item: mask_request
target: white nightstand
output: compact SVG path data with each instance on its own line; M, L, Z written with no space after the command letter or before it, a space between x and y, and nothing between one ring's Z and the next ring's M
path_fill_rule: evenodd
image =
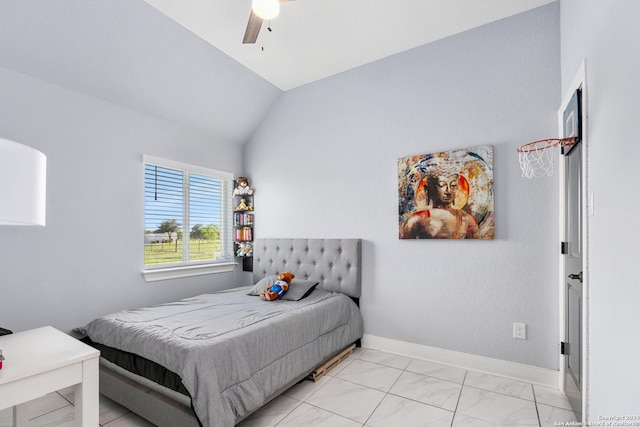
M27 402L63 388L75 385L75 426L80 427L97 427L99 422L98 383L98 363L99 351L52 327L49 326L0 337L0 344L5 360L0 373L0 410L14 406L14 426L27 426L28 420Z

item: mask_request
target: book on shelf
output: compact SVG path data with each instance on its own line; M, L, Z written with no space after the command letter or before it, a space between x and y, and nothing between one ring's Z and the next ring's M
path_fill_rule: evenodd
M236 235L235 240L238 241L252 241L253 239L253 231L251 227L244 227L236 229Z
M234 225L239 226L249 225L253 225L253 214L249 213L236 213L234 216Z

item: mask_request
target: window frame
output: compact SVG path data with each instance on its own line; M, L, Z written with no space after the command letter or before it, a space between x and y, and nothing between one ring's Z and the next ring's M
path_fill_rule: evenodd
M197 174L222 180L221 203L223 213L220 240L226 260L221 261L211 260L183 261L177 263L153 264L145 264L144 254L145 246L143 239L143 265L142 274L147 282L219 273L233 272L235 265L233 248L232 229L233 212L231 208L234 177L232 173L167 159L143 154L142 164L143 202L143 232L145 229L146 211L144 203L146 164L181 171L188 174ZM189 186L183 181L183 224L182 228L183 240L183 252L189 253L189 244L183 236L189 236L188 224L189 206ZM187 217L186 226L184 221Z

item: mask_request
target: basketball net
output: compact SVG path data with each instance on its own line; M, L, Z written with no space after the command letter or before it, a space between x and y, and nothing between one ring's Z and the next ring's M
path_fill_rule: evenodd
M529 178L535 177L536 178L553 175L555 164L560 147L565 147L573 145L577 138L573 137L558 139L548 139L536 141L522 145L517 149L519 157L519 161L522 172L522 176Z

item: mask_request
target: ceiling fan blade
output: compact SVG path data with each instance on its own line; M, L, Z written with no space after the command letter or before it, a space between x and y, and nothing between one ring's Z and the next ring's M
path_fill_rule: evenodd
M243 40L243 44L252 44L256 42L257 38L263 22L262 18L258 17L251 9L251 13L247 25Z

